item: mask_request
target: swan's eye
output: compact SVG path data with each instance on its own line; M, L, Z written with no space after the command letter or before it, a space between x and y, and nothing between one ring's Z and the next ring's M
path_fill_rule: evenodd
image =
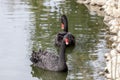
M69 39L67 38L65 38L65 44L68 45L69 43Z
M64 29L64 25L65 24L61 23L61 29Z

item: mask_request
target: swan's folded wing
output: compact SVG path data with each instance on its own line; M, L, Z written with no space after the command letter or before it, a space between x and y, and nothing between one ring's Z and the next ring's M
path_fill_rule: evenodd
M59 57L53 53L49 53L47 52L45 53L43 54L45 55L41 55L39 59L40 60L39 65L40 66L43 68L48 69L53 69L51 68L55 69L57 64L58 64L58 61Z

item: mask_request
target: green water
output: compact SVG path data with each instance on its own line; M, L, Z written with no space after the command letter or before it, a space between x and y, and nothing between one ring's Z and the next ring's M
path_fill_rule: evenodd
M105 33L106 35L105 29L106 27L103 22L103 18L102 17L98 17L96 13L91 14L85 6L81 4L77 4L75 0L11 0L0 0L0 38L0 71L0 79L3 80L104 80L104 77L99 75L98 73L104 68L105 64L104 57L104 53L108 50L106 46L106 40L104 39ZM38 68L31 65L30 56L32 52L32 50L39 50L39 48L41 48L48 51L58 53L58 48L54 46L54 40L57 33L62 31L60 28L60 16L65 13L68 18L69 26L69 32L70 32L75 36L76 40L76 46L73 48L67 48L66 56L67 58L67 63L69 70L67 73L53 72L43 70Z

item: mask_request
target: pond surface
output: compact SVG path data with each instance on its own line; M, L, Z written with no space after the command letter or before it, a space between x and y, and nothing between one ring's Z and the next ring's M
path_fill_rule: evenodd
M106 35L105 29L106 27L103 22L103 18L102 17L98 17L95 12L91 12L83 5L79 4L74 0L0 0L0 80L104 80L104 77L99 75L98 73L104 68L105 64L104 57L103 58L104 53L108 50L106 46L106 40L104 39L105 33ZM67 48L66 56L67 58L67 63L69 70L67 73L53 72L43 70L38 68L31 65L30 56L32 52L32 50L39 50L39 48L50 51L51 52L58 52L58 48L54 46L54 40L57 33L62 31L60 28L60 17L62 14L66 14L68 18L69 24L69 31L75 36L76 40L76 46L73 48Z

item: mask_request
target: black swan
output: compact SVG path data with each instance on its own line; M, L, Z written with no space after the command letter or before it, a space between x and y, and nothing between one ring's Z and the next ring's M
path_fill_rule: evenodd
M66 15L62 15L61 18L61 28L65 31L63 32L59 32L56 37L55 40L55 44L56 46L60 46L62 42L64 35L67 35L65 34L69 33L69 37L68 35L70 42L68 43L70 44L66 46L75 45L75 37L69 32L68 31L68 21Z
M60 49L60 53L57 55L53 53L48 53L50 52L40 50L37 52L33 51L32 55L30 59L33 63L33 65L46 70L55 71L67 71L68 69L66 62L65 55L66 45L70 44L69 43L69 37L68 39L69 34L66 34L63 39L61 45Z

